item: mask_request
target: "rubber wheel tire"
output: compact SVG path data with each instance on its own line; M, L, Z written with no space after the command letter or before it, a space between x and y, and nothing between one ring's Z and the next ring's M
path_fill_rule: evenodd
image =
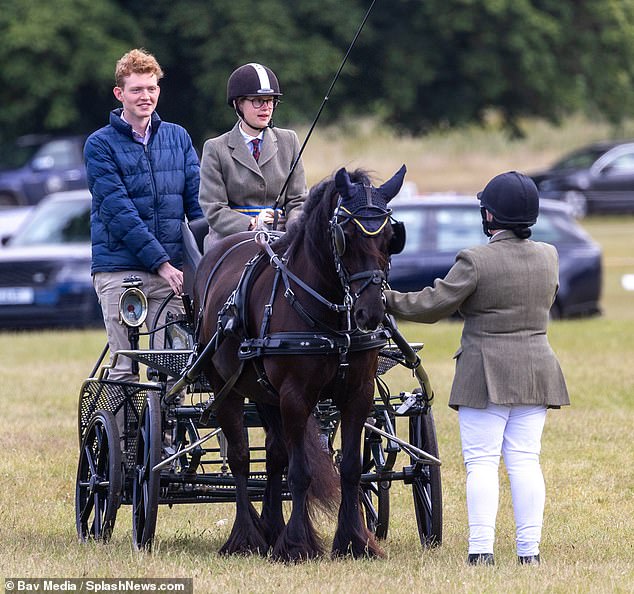
M439 546L442 542L442 492L440 466L427 464L423 464L421 474L413 478L412 487L415 512L420 541L423 546ZM423 450L437 458L439 457L435 425L432 411L430 409L427 413L409 417L409 440L411 444ZM415 460L410 460L413 465Z
M140 415L137 444L132 496L133 514L133 540L136 550L151 550L152 542L155 531L158 512L160 481L160 471L153 471L154 466L161 461L161 415L159 397L154 393L149 393Z
M119 433L115 418L111 412L100 410L95 412L87 428L81 443L76 481L75 498L76 528L80 542L87 542L91 540L107 542L110 538L114 529L118 509L120 505L123 472Z
M5 207L9 208L16 207L20 205L16 198L11 194L3 192L0 195L0 209Z

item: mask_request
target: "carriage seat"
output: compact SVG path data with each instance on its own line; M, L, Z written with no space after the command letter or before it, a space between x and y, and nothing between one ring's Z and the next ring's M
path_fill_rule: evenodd
M193 287L195 271L202 257L204 240L209 231L209 227L206 218L200 218L189 222L182 222L181 227L183 239L183 260L184 292L193 297Z

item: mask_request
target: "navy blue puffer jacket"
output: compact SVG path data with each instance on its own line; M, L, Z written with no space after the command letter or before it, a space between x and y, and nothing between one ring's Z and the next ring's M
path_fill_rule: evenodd
M186 215L190 221L204 216L198 203L199 161L187 131L176 124L161 121L156 112L152 116L152 132L147 146L133 140L132 127L120 118L121 108L110 112L110 124L93 133L86 141L84 152L89 188L92 195L91 229L92 247L92 272L138 270L155 273L161 264L168 261L177 268L182 268L182 234L180 225Z

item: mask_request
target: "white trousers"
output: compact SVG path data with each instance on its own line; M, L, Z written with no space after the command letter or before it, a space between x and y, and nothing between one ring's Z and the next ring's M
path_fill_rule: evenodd
M459 419L463 456L467 474L466 489L469 526L469 553L493 553L495 534L495 525L499 499L499 482L498 471L500 455L503 456L510 482L516 528L516 547L518 556L538 555L545 501L545 486L539 460L542 434L546 416L546 407L530 405L500 405L490 404L484 409L459 406Z

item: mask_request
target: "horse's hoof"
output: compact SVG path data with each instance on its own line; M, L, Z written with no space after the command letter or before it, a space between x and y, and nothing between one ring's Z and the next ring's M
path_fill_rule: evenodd
M369 542L362 546L354 546L350 544L344 549L337 547L333 547L331 554L332 559L351 557L355 559L366 558L372 559L379 558L384 558L385 554L381 548L375 543Z
M221 548L219 551L219 555L226 556L232 555L243 556L249 556L253 555L266 556L268 552L269 548L265 543L261 542L256 543L248 541L238 541L235 539L229 539Z
M294 563L303 562L323 556L324 551L317 541L313 542L300 544L296 542L290 542L284 538L284 533L277 542L271 553L271 558L277 561L287 563Z
M271 555L272 560L282 563L294 564L308 561L322 556L322 551L316 551L294 550L276 551L274 550Z
M251 556L253 555L266 556L267 552L266 547L261 548L257 547L246 546L242 547L234 547L225 545L219 550L218 554L222 556Z

